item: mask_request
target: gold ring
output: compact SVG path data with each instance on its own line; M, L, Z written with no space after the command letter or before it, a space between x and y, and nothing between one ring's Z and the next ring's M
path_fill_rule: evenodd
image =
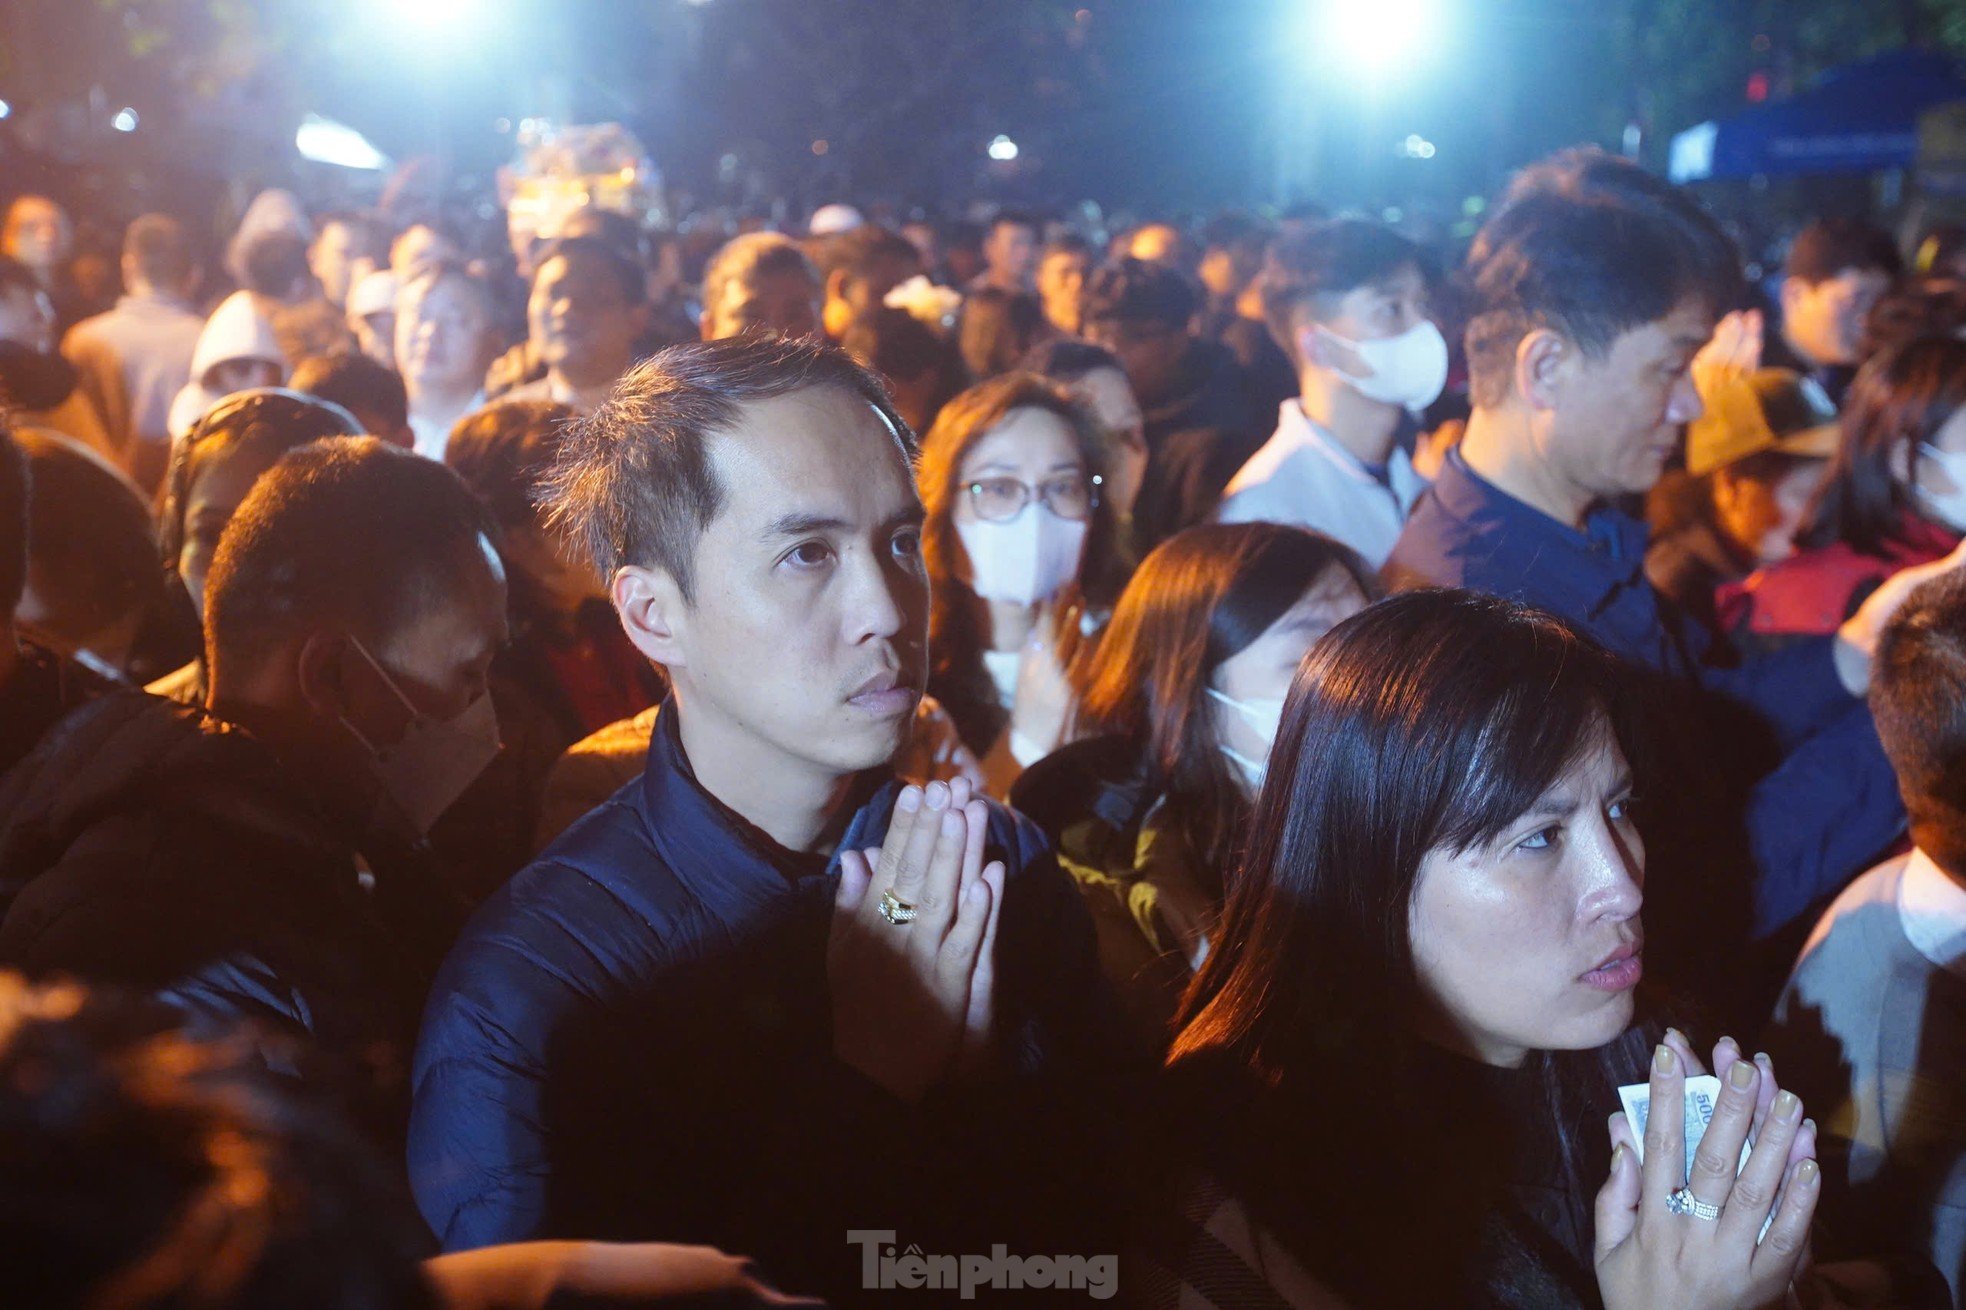
M883 891L878 902L879 913L891 924L901 925L913 921L917 916L917 908L914 904L901 900L891 888Z

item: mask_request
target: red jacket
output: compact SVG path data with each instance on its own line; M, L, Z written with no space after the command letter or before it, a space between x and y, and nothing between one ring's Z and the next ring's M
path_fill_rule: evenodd
M1885 578L1901 569L1941 558L1959 544L1959 533L1908 512L1880 555L1861 552L1844 542L1801 552L1781 562L1760 569L1742 581L1721 585L1716 594L1716 613L1721 628L1736 639L1745 638L1750 646L1759 638L1833 634Z

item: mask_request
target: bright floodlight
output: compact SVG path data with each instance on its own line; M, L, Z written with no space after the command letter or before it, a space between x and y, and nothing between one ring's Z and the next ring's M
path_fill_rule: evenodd
M12 112L10 103L0 99L0 119L6 119Z
M112 127L119 132L127 133L134 132L139 124L139 118L134 108L124 107L111 120Z
M1380 73L1415 59L1440 43L1440 13L1436 0L1323 0L1319 36L1325 54L1340 66L1366 73Z
M1010 137L1000 134L993 138L987 146L987 155L993 160L1004 162L1012 161L1018 158L1020 148Z
M467 22L477 7L476 0L417 0L411 4L386 3L380 6L391 18L427 32L456 28Z
M389 161L380 151L356 130L344 124L311 113L306 115L296 134L295 145L300 154L308 160L359 170L381 170L388 167Z

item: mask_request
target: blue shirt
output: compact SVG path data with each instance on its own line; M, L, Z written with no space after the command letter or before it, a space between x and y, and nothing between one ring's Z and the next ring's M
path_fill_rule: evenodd
M1432 489L1419 500L1384 570L1391 586L1457 586L1518 600L1568 619L1619 656L1746 709L1771 731L1782 754L1779 764L1753 784L1746 797L1746 836L1754 868L1752 932L1763 937L1791 924L1869 865L1903 831L1904 817L1892 773L1863 702L1849 695L1835 672L1831 638L1804 641L1736 668L1717 667L1712 635L1659 596L1642 571L1649 535L1644 523L1614 506L1602 506L1587 516L1582 531L1558 521L1483 480L1453 450ZM1705 747L1681 740L1681 749Z

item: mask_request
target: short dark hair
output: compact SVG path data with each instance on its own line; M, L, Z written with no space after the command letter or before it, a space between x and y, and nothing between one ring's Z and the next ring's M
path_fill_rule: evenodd
M1882 633L1872 665L1869 700L1879 737L1896 773L1915 844L1951 874L1966 877L1966 577L1955 569L1919 586L1906 600Z
M845 331L839 346L853 358L888 379L916 379L936 369L952 375L959 361L949 341L906 311L884 305L859 318Z
M1012 370L1037 340L1054 330L1044 315L1042 304L1035 295L985 286L970 293L964 301L956 334L959 352L972 380L980 382Z
M993 235L998 228L1005 226L1018 226L1028 228L1036 235L1042 236L1042 224L1036 215L1026 210L1005 207L993 215L985 229L985 235Z
M916 442L879 378L833 345L766 334L747 334L714 342L678 344L639 363L618 382L606 404L568 430L543 490L552 521L583 541L603 582L625 565L657 566L671 575L686 600L694 600L694 556L698 540L723 507L724 490L717 481L705 439L740 423L745 405L813 387L830 387L872 405L892 429L903 452L912 462Z
M1288 357L1298 358L1296 342L1299 310L1308 304L1324 308L1359 287L1379 285L1408 265L1426 273L1426 259L1421 247L1382 224L1364 219L1347 218L1328 221L1281 240L1270 249L1262 284L1262 306L1269 332Z
M26 455L14 438L4 416L0 414L0 602L9 616L18 607L25 585L29 537L29 506L30 484Z
M9 1300L50 1310L75 1310L102 1304L228 1308L277 1305L292 1310L434 1310L438 1300L420 1269L421 1226L382 1158L325 1105L268 1074L252 1043L144 996L85 990L73 982L31 983L0 972L0 1215L0 1267L7 1268Z
M459 477L441 464L364 436L320 440L286 454L256 482L221 538L206 584L206 656L216 681L229 667L257 665L282 644L323 621L338 622L384 642L453 590L466 560L476 557L479 536L495 540L497 528Z
M400 431L408 422L408 404L404 381L398 371L360 352L344 351L336 354L305 357L296 367L288 383L289 389L337 404L360 419L373 415L392 431Z
M1671 227L1687 247L1703 278L1712 283L1717 306L1731 306L1741 291L1740 253L1732 238L1692 192L1626 158L1612 154L1595 145L1563 149L1517 172L1495 211L1476 238L1467 259L1470 268L1484 261L1491 245L1506 238L1512 229L1508 214L1521 201L1538 195L1556 195L1578 201L1619 205L1637 211Z
M912 264L919 264L920 256L916 247L900 234L878 224L866 223L856 228L809 244L808 251L822 280L841 270L857 281L866 281L873 277L882 262L899 260Z
M1601 358L1624 333L1662 319L1691 297L1717 312L1724 303L1725 290L1715 286L1703 254L1676 224L1638 207L1547 192L1530 195L1507 208L1479 263L1469 266L1464 287L1468 317L1466 344L1472 395L1477 406L1498 404L1509 389L1516 347L1532 331L1548 327L1570 338L1589 358Z
M1059 336L1041 342L1028 353L1018 366L1021 370L1037 374L1055 382L1072 384L1101 369L1110 369L1124 373L1124 367L1116 356L1105 348L1073 337Z
M247 240L240 252L240 269L246 289L258 294L274 298L283 298L292 293L295 284L310 274L307 259L308 243L295 233L283 230L272 230L255 234Z
M462 479L504 529L531 525L542 516L538 503L540 483L551 467L576 411L567 405L549 400L508 400L491 404L458 420L449 433L443 459Z
M1879 271L1894 278L1902 272L1902 260L1890 235L1874 225L1854 218L1834 217L1816 220L1802 229L1791 245L1784 264L1785 276L1813 285L1850 270Z
M1095 255L1094 245L1077 231L1067 230L1056 236L1046 243L1042 252L1042 258L1047 259L1056 254L1071 254L1085 257L1089 260Z
M1124 255L1101 265L1087 276L1080 299L1082 321L1088 324L1101 321L1149 322L1186 330L1200 305L1202 295L1193 281L1177 270Z
M818 287L821 281L815 266L798 244L782 234L771 232L755 232L738 235L719 247L708 261L703 277L701 303L706 311L714 312L725 298L724 288L733 281L783 273L802 275Z
M193 266L188 236L179 221L167 214L149 213L132 220L125 232L123 254L146 281L161 287L176 288L186 279Z
M634 306L642 304L647 298L647 282L642 268L610 242L594 236L574 236L553 241L539 256L534 265L534 282L538 280L540 271L554 258L564 258L571 262L574 258L584 257L600 261L617 284L627 304Z

